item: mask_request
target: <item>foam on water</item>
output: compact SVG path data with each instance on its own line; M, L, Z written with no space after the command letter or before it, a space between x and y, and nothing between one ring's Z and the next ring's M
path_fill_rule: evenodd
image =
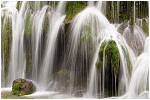
M8 88L1 88L1 92L6 91L12 91L12 88L10 87L6 87Z
M43 91L36 91L36 92L30 95L25 95L25 97L43 97L48 96L53 94L57 94L59 92L55 92Z

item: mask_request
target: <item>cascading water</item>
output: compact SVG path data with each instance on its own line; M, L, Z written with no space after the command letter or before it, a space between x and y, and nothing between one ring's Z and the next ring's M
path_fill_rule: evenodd
M85 8L83 8L68 22L64 11L67 9L66 4L70 4L63 1L58 2L42 2L38 1L36 2L20 2L21 6L18 8L18 2L2 2L5 6L1 8L2 14L1 13L2 21L2 35L9 32L11 38L12 37L10 60L8 68L8 76L6 75L7 71L5 56L6 49L5 42L2 42L2 63L1 76L6 76L1 78L2 80L2 87L11 87L12 81L18 78L22 78L29 79L36 85L38 93L34 95L47 94L49 99L51 96L46 92L58 91L58 97L67 93L67 99L70 95L81 96L89 98L102 98L116 96L113 98L149 98L149 53L149 37L146 38L145 32L143 29L143 25L148 26L149 22L149 18L144 18L138 19L138 16L135 16L138 6L135 10L135 3L138 4L138 2L133 1L133 9L134 13L133 17L133 25L129 24L130 19L124 23L116 25L110 24L108 20L105 16L109 16L106 10L111 9L110 14L111 18L109 20L113 19L113 22L118 23L122 19L120 13L124 7L128 7L130 2L124 3L128 5L122 7L121 1L104 2L100 1L91 1L87 2ZM117 61L114 67L111 57ZM31 42L31 48L27 46ZM115 54L119 54L115 58L113 58ZM62 53L56 54L62 50L63 49ZM26 63L31 61L31 65ZM114 50L116 53L111 55ZM120 28L119 32L116 31Z
M111 26L108 21L107 24L103 25L104 26L106 25L107 28L102 28L103 31L98 33L99 34L99 38L98 36L97 41L100 37L100 40L104 38L105 39L101 41L107 40L112 39L116 42L116 43L119 50L120 58L121 61L120 70L122 70L119 76L121 76L120 79L121 80L119 86L120 84L120 95L124 93L128 90L130 76L129 78L129 72L127 71L128 69L127 60L124 56L124 52L122 48L120 47L123 46L127 48L128 55L129 53L129 58L131 61L131 65L133 65L134 60L135 62L135 57L133 52L131 48L129 47L124 39L121 35L122 34L120 34L114 30L112 26ZM91 66L91 71L88 89L87 95L91 97L96 97L97 93L97 82L96 69L95 64L97 60L98 49L100 48L101 44L102 42L100 44L100 46L96 47L98 48L93 60L93 62ZM103 86L99 88L101 88L103 92L103 98L104 96L104 77L105 79L104 74L104 69L103 72ZM103 20L106 18L102 19L102 16L101 19L98 20ZM97 26L100 27L101 29L101 26ZM100 25L102 24L101 22ZM105 35L102 35L103 34ZM126 88L123 88L124 87Z
M42 70L41 70L39 78L40 90L44 90L47 89L49 81L48 78L51 77L51 73L53 68L54 58L55 51L56 47L54 46L56 46L56 42L59 30L59 29L61 26L65 18L64 11L65 2L60 2L57 8L56 13L55 11L52 17L49 29L49 35L47 39L46 45L46 49L43 62L42 66Z
M133 65L134 60L135 62L135 57L133 52L127 44L123 37L118 33L115 31L111 30L110 33L107 29L107 33L108 33L110 34L105 37L104 38L101 42L99 46L96 48L98 48L97 52L94 53L98 54L99 50L99 48L100 48L103 41L105 40L109 40L111 39L115 41L117 45L119 52L121 62L120 63L120 72L123 72L118 75L122 77L118 78L122 81L119 82L120 87L119 90L121 96L122 92L125 93L125 91L129 90L128 89L130 76L129 75L128 69L127 60L124 55L124 52L121 46L123 46L127 48L127 51L125 51L129 53L129 58L131 61L131 65ZM92 91L97 94L96 88L98 87L93 88L92 86L96 86L93 84L97 82L96 80L94 82L93 79L96 79L97 79L95 75L96 75L95 72L96 74L96 69L95 64L97 60L97 56L95 56L93 60L93 64L91 65L92 69L91 71L90 86L89 84L90 90L89 88L90 93L88 93L89 96L96 97L92 95L94 94L93 93L91 94ZM102 88L104 93L104 86ZM103 92L103 96L104 98L104 94ZM123 88L124 87L126 88Z
M43 24L45 19L46 11L48 8L48 6L44 6L41 10L42 11L38 11L33 15L32 20L33 18L32 33L33 33L32 38L32 49L33 55L32 53L33 57L32 55L33 59L32 57L33 61L33 62L32 66L33 64L32 71L32 79L37 82L38 76L38 71L39 65L38 65L40 61L41 57L41 38L43 31Z
M105 16L106 14L106 1L98 1L96 6Z
M98 9L90 5L88 6L90 7L85 8L82 12L75 16L75 17L71 26L71 32L72 34L70 35L68 49L67 54L65 55L67 58L66 62L65 60L66 66L71 66L71 71L70 78L71 82L70 85L71 89L75 89L73 88L78 87L78 81L74 81L77 80L81 80L80 83L81 86L82 84L84 88L85 87L85 85L82 81L82 79L84 79L88 78L89 75L87 71L89 69L88 67L90 64L90 60L89 62L88 58L92 59L93 57L93 53L91 52L95 52L95 48L97 44L97 42L96 38L101 31L106 28L109 22L108 21ZM81 59L81 63L77 63L79 59L78 60L79 53L81 53L80 55ZM84 74L81 76L77 76L80 75L79 72L83 72L82 73L86 72L88 74ZM100 34L102 38L105 34ZM79 88L77 89L82 90L83 88ZM84 62L85 60L85 64Z
M17 78L24 78L25 76L25 66L26 62L25 58L23 42L24 30L24 23L25 13L25 9L24 9L26 5L27 2L23 2L22 6L19 12L14 8L13 10L6 6L6 9L8 13L5 14L5 16L11 16L9 17L12 22L12 39L11 54L9 66L7 82L7 86L11 86L12 81Z
M3 59L2 57L3 61L1 65L1 69L2 71L1 76L4 77L0 80L2 80L1 86L4 87L5 87L5 79L4 74L5 76L4 64L4 51L3 53ZM3 49L4 50L4 46Z
M141 52L144 45L145 40L146 38L145 34L140 27L135 24L134 26L129 26L128 24L128 27L124 30L123 35L123 36L126 40L128 44L133 50L136 56L138 56Z
M134 68L131 79L129 89L127 93L123 96L120 98L149 98L149 97L148 93L149 95L148 89L149 91L148 87L149 89L148 85L149 83L149 37L147 37L146 40L143 52L137 59L133 67Z

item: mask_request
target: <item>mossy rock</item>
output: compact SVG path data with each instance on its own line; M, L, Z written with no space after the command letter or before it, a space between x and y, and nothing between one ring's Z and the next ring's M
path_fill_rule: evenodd
M35 85L30 81L24 80L26 79L17 79L13 81L12 88L12 94L20 96L27 95L34 93L36 89Z
M16 7L18 11L19 11L22 5L22 1L18 1L17 3L17 7Z
M105 77L104 82L105 83L101 82L101 85L99 81L98 83L100 87L100 84L102 88L103 84L106 84L104 85L105 91L105 95L109 95L110 96L115 95L115 93L117 93L118 89L119 79L120 65L119 67L120 62L120 58L119 51L117 45L117 43L113 40L109 39L111 40L106 41L108 40L103 41L99 50L98 58L96 64L98 78L100 74L101 78ZM105 54L105 58L104 56ZM104 61L105 59L105 63ZM115 90L116 87L116 91Z
M73 17L80 11L85 7L87 6L87 1L67 1L66 4L65 12L66 14L66 21L68 21L72 20Z
M100 70L102 68L103 64L103 56L105 50L105 66L106 68L109 62L111 63L111 67L112 67L115 74L119 73L118 72L119 66L119 52L115 41L113 40L109 40L108 42L106 41L103 42L100 48L99 53L99 57L98 55L99 60L97 60L96 65L97 69Z

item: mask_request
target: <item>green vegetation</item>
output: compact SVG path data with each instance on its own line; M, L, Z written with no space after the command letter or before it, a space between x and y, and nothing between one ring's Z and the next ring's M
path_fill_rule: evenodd
M146 35L147 37L149 34L149 26L147 22L146 24L146 20L143 19L142 22L142 28Z
M70 81L69 79L70 77L70 71L66 69L63 69L59 71L56 73L56 75L58 79L59 80L66 85L69 85Z
M107 42L108 41L104 41L101 46L99 52L99 54L97 62L96 61L96 66L98 70L102 69L103 65L103 53L105 46L106 48ZM106 66L106 61L105 64Z
M15 95L19 96L26 95L33 93L35 91L35 87L32 82L24 80L25 79L17 79L13 81L12 90L12 94Z
M19 95L21 92L21 88L22 90L21 84L14 82L13 83L12 90L12 94L20 96Z
M65 11L66 15L66 21L70 21L77 13L85 7L87 6L87 1L67 1L66 3L66 7Z
M2 95L2 99L6 99L9 98L7 97L11 95L8 94L4 94L6 95Z
M18 11L20 10L22 3L22 1L18 1L17 3L17 7L16 7Z
M58 70L57 75L62 78L70 73L69 72L69 71L65 69L59 71Z
M1 4L1 8L5 7L5 5Z
M5 78L6 79L7 79L8 71L9 64L8 61L9 63L11 49L9 48L11 48L11 44L12 36L11 38L12 34L12 27L11 18L7 17L5 20L5 24L4 21L4 17L6 17L5 14L1 17L2 24L1 27L1 49L2 47L1 52L2 62L4 62L4 69L5 73L3 74ZM3 58L4 56L4 60Z
M118 72L119 64L119 52L115 41L113 40L109 40L108 43L105 53L106 53L106 57L108 57L108 55L111 59L111 64L115 74L119 73Z
M96 62L96 66L98 71L102 69L103 63L101 60L97 60Z
M119 52L115 41L113 40L109 40L108 43L108 45L106 41L103 42L100 48L99 53L99 59L96 63L96 66L98 70L102 68L103 62L103 56L105 50L105 67L107 67L108 63L111 63L111 67L113 68L115 74L119 73L118 72L119 64Z
M31 70L31 58L32 60L31 53L31 38L32 26L30 16L31 16L31 12L29 11L28 10L26 17L25 24L24 37L26 49L26 75L29 75Z
M25 37L30 37L31 35L32 25L31 27L30 18L31 15L30 12L31 14L30 10L27 14L25 22L25 28L24 33Z

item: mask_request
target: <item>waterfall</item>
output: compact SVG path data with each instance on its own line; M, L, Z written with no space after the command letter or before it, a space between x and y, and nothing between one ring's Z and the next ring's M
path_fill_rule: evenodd
M108 23L106 24L103 23L107 23L103 21L102 22L100 21L106 19L101 17L101 19L97 19L98 22L100 22L98 26L96 26L102 29L104 31L99 31L98 33L99 37L98 36L97 41L100 37L101 40L102 38L102 40L99 46L97 46L95 47L99 49L101 45L102 41L112 39L115 41L119 50L120 57L121 63L120 68L121 72L119 76L122 76L118 79L120 79L119 86L120 84L119 92L120 92L119 96L120 95L124 93L128 90L129 84L129 78L130 80L128 69L127 60L124 55L123 48L122 50L121 45L127 48L127 50L126 52L130 53L129 54L129 59L131 60L131 64L132 66L135 60L135 57L133 52L131 48L128 45L125 40L120 33L116 32L113 28L113 26ZM97 83L96 76L97 78L96 73L96 69L95 64L97 60L97 55L96 58L95 56L91 65L90 79L88 89L87 95L91 97L95 97L96 96L92 94L97 94L97 86L94 85ZM102 23L104 27L105 25L108 27L102 28L101 27L103 26L100 26ZM104 96L104 85L103 87L103 98ZM104 75L104 70L103 72L103 77ZM97 52L99 51L95 52L95 53L99 53ZM104 80L103 81L104 83ZM126 88L123 88L124 87Z
M126 40L129 46L131 47L137 57L142 51L143 46L144 48L144 43L146 38L145 34L141 28L135 24L134 26L129 26L128 24L128 27L126 27L123 33L123 36Z
M97 3L97 7L101 12L102 6L102 1L98 1Z
M98 1L96 6L105 16L106 14L106 1Z
M59 29L63 23L64 19L65 19L64 10L59 10L66 7L63 6L65 6L65 2L60 2L57 8L56 13L55 11L52 17L49 29L48 36L46 44L46 50L44 56L43 62L42 65L42 69L41 69L39 78L40 90L44 90L47 89L48 84L49 82L48 77L50 80L51 76L52 70L53 69L54 57L56 46L57 38L59 30Z
M3 55L2 53L3 57L2 60L3 58L2 62L3 61L1 65L1 71L2 69L1 77L4 77L0 79L2 80L1 87L5 87L5 83L6 85L5 80L5 71L4 67L5 69L4 65L5 66L4 60L5 62L4 55L4 46L3 49ZM3 42L3 44L4 44L4 43Z
M95 52L96 47L97 43L97 38L100 32L107 27L109 27L108 24L109 23L108 21L99 10L95 7L92 7L90 6L86 8L83 11L76 15L74 19L73 18L73 23L71 24L71 28L70 33L73 33L71 34L70 35L69 41L70 45L69 43L67 50L68 49L66 56L67 56L67 60L63 62L65 62L67 66L71 66L71 71L70 80L72 80L70 84L71 89L72 88L76 87L76 86L78 82L74 80L80 80L78 79L86 78L86 76L89 76L88 73L82 76L77 76L81 74L78 74L78 72L83 72L87 70L90 62L88 59L88 58L91 59L94 57L91 55L89 55L91 51ZM79 57L78 53L80 53L81 51L80 57L84 60L85 58L86 62L85 60L86 63L80 62L82 63L77 63L75 62L79 62L78 55ZM100 34L101 36L99 37L102 37L106 34ZM81 83L79 84L83 84L82 81L80 81ZM78 68L78 71L77 70Z
M150 87L148 87L149 81L149 37L147 37L145 41L146 41L145 44L143 52L141 55L139 55L133 67L134 67L134 71L133 71L130 83L129 89L127 93L123 96L120 98L139 98L143 97L145 98L149 98L148 93L149 92L145 92L149 90L148 88Z
M88 6L94 6L94 4L95 6L94 1L89 1L88 4Z
M40 65L38 65L41 60L40 61L41 57L41 52L42 48L40 47L42 47L41 42L42 40L41 39L43 31L43 25L45 20L47 19L45 19L46 13L47 8L48 10L48 6L44 6L41 10L40 12L38 9L38 11L34 13L33 18L32 16L33 21L32 24L33 22L32 29L32 56L33 54L32 59L33 63L32 66L33 64L32 71L32 79L37 82L38 76L38 70Z
M11 86L12 81L17 78L24 78L25 76L25 69L26 63L24 51L23 39L24 33L24 28L25 8L27 2L23 2L22 6L19 12L16 12L16 9L14 12L13 11L11 16L12 24L12 39L11 54L9 66L8 77L7 82L7 86ZM9 13L9 10L8 11Z
M31 81L36 86L36 90L35 94L28 95L29 97L36 96L41 98L46 96L46 98L60 97L69 98L79 97L88 98L107 98L107 97L123 99L134 98L132 99L141 98L149 98L149 33L148 35L149 17L144 18L147 7L143 8L141 5L146 5L150 3L135 2L109 1L110 2L102 1L74 2L66 1L44 1L46 2L40 1L32 2L28 1L12 2L2 1L1 8L1 34L2 38L1 49L1 78L2 82L1 87L12 87L13 80L20 78ZM80 7L75 8L72 4ZM108 21L114 22L112 24ZM124 21L123 24L119 22ZM53 94L54 91L58 93ZM140 5L139 8L136 4ZM144 10L144 13L140 13ZM72 19L68 19L69 16Z

